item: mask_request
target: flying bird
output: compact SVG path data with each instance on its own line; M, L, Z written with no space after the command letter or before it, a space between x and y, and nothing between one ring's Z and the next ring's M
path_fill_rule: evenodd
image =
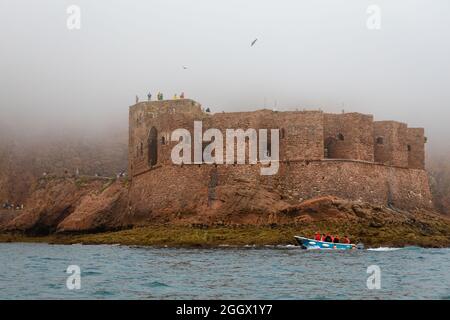
M256 39L252 41L251 46L251 47L254 46L254 45L257 41L258 40L256 37Z
M185 66L182 66L183 69L187 69L189 67Z

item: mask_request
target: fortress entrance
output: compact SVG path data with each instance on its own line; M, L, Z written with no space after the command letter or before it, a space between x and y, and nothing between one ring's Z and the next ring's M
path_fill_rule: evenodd
M336 158L336 145L337 141L336 139L332 137L329 137L325 140L324 145L324 158L328 158L333 159L331 158Z
M158 146L157 131L155 127L152 127L149 133L148 140L148 166L152 166L156 165L157 161L157 152Z

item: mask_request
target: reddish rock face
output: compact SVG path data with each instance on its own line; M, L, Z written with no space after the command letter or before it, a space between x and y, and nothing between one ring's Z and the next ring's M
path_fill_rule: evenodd
M12 211L14 215L0 222L0 229L4 231L20 232L32 235L44 235L52 233L58 230L85 231L108 229L113 229L117 223L116 214L126 212L118 203L118 198L122 199L122 192L126 195L126 189L119 182L105 189L105 181L93 179L89 181L79 181L67 178L46 180L42 179L39 186L31 195L26 203L25 210ZM119 221L121 226L123 221Z
M70 215L69 215L57 225L57 232L61 233L80 232L97 232L124 228L127 224L127 190L122 183L118 182L113 184L101 192L92 193L82 197L79 203Z

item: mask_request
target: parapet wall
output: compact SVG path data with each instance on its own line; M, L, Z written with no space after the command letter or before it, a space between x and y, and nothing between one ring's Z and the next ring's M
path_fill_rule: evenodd
M403 123L392 121L376 121L374 124L374 133L375 155L375 162L377 162L393 166L408 167L407 129L407 125Z
M259 110L254 112L218 113L203 119L204 129L211 128L216 128L220 130L224 133L226 129L241 129L246 130L250 128L257 129L280 129L280 159L323 159L323 113L318 111L275 112L270 110Z
M345 159L349 159L369 161L374 161L373 126L373 116L356 113L344 113L342 114L324 114L324 118L325 158Z
M407 128L407 139L408 161L408 167L416 169L425 169L425 145L426 139L423 128Z

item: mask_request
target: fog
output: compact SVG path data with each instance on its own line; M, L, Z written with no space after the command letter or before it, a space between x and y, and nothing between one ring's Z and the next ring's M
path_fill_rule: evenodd
M308 1L224 0L154 0L150 1L124 0L67 1L55 0L0 0L0 133L4 135L13 132L30 136L41 134L89 134L104 130L126 130L129 105L134 104L136 94L144 101L149 90L155 97L159 90L168 98L181 91L214 112L258 109L265 107L284 111L297 108L320 109L330 112L353 111L373 114L376 120L399 120L413 126L425 127L430 151L441 149L450 151L449 135L450 103L450 2L446 0L312 0ZM74 4L81 8L81 30L67 29L67 7ZM376 3L381 9L380 30L372 30L367 27L367 7ZM249 45L257 38L255 46Z

